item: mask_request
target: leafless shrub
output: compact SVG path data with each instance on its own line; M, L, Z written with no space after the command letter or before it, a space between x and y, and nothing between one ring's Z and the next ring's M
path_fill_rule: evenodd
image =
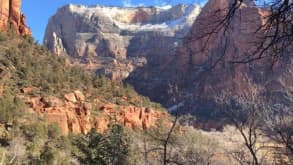
M268 108L268 109L264 114L265 125L264 126L263 131L265 135L278 144L280 144L279 146L275 146L276 154L282 157L287 157L289 163L293 163L293 108L293 99L292 94L288 94L287 96L289 101L289 105L276 104Z
M231 26L232 21L236 19L241 21L241 17L239 17L239 13L241 13L241 8L244 3L249 5L253 5L258 8L262 10L263 14L262 16L264 21L256 30L255 28L255 34L260 33L263 35L258 36L258 40L254 43L256 47L254 50L248 53L244 56L238 60L233 61L231 62L238 63L247 63L264 58L269 58L273 63L277 61L281 58L287 56L292 57L292 53L289 52L292 51L293 33L293 4L292 0L273 0L269 1L265 0L230 0L227 8L220 9L211 14L215 15L216 21L212 23L209 33L204 34L201 36L206 38L205 45L208 45L209 41L212 37L212 35L217 34L223 31L222 35L229 35L229 33L226 33Z

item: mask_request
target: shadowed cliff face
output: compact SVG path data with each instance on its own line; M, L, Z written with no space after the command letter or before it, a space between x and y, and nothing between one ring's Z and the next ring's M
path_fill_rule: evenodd
M20 10L21 6L21 0L0 0L0 30L3 31L9 31L10 29L12 30L18 34L25 35L31 35L31 33L30 29L26 26L25 21L25 17L21 12Z
M287 92L293 92L293 87L292 60L290 56L286 56L272 66L269 58L265 58L250 63L240 64L233 63L233 61L238 61L251 54L257 49L256 45L260 42L260 39L263 34L262 30L256 31L265 21L266 12L257 8L249 1L249 3L244 3L236 13L227 29L219 28L219 24L223 19L227 12L229 4L229 0L210 0L206 5L194 23L189 34L185 39L183 47L178 50L177 65L180 74L177 78L177 82L181 82L182 91L188 93L190 97L186 100L186 106L189 107L188 111L205 116L211 116L211 110L217 109L215 102L216 97L223 95L230 96L237 96L252 99L258 96L262 96L267 99L267 102L282 103L286 102L285 96Z

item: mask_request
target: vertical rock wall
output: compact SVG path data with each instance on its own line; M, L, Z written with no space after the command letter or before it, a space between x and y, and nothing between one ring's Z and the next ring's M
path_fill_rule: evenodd
M31 35L31 32L25 22L25 15L21 12L20 7L21 9L21 0L0 0L0 30L3 31L7 32L8 31L13 30L15 33L23 35Z

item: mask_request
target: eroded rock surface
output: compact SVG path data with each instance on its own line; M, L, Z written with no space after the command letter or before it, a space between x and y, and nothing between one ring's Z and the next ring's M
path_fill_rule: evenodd
M169 116L167 112L159 111L153 109L141 107L129 106L121 106L114 104L95 105L94 103L90 103L86 101L85 97L81 91L76 91L67 94L63 97L66 99L60 99L56 97L51 96L45 97L38 96L32 97L26 97L25 100L26 104L30 107L27 111L32 113L36 113L40 116L43 116L48 122L53 123L57 123L61 129L62 132L65 136L69 133L79 134L81 133L85 134L89 132L92 128L97 130L98 132L103 133L108 127L112 123L117 122L130 129L141 129L145 130L150 128L156 125L159 120L166 121L167 124L169 124L168 118ZM96 113L92 113L94 108Z
M11 30L17 33L17 34L26 35L31 35L31 32L25 22L25 16L21 11L21 0L0 0L0 30L2 31L6 31L6 32Z
M200 11L200 7L195 5L179 5L166 9L155 7L122 8L118 7L90 6L68 5L59 9L55 15L51 18L48 24L44 40L44 44L51 50L59 55L66 54L78 60L80 64L86 65L88 69L97 70L97 74L105 75L113 79L126 79L137 68L148 66L146 70L149 79L155 70L159 69L160 65L165 63L168 58L173 54L175 48L183 37L189 30L194 20Z

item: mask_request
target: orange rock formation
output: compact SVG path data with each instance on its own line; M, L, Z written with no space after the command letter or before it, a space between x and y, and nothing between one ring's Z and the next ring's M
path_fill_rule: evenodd
M79 91L75 91L64 96L65 100L50 96L48 97L43 97L39 96L33 97L27 97L25 102L30 107L28 110L29 112L36 113L40 116L45 117L48 122L53 123L57 123L60 127L64 136L71 132L72 133L77 134L81 133L85 134L93 128L102 133L106 130L111 122L117 122L123 125L127 128L132 129L142 129L144 130L154 126L161 119L166 119L168 116L167 112L157 111L149 108L130 106L121 106L114 104L106 104L102 106L92 106L94 105L85 101L85 96ZM99 110L98 115L91 114L91 110L94 108Z
M3 31L8 31L12 29L18 34L25 35L31 35L31 33L30 29L26 26L25 21L25 17L23 13L22 14L20 10L21 6L21 0L0 0L0 30Z

